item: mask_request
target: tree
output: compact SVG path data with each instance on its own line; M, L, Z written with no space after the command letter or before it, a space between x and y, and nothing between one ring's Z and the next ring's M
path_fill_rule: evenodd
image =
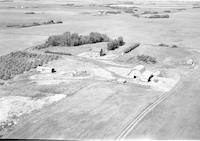
M123 37L119 36L121 37L118 37L117 41L118 40L119 47L120 46L122 46L126 43L123 41Z

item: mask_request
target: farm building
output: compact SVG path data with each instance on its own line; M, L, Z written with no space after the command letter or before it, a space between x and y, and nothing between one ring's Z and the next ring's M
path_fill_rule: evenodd
M161 77L162 76L161 71L157 71L153 73L153 76Z
M39 66L38 66L36 70L39 72L44 73L55 73L56 72L54 68L47 67Z
M153 76L153 72L146 70L148 71L143 72L140 79L142 80L140 81L146 82L150 82L154 75Z
M89 75L88 74L86 70L80 70L78 71L77 69L75 72L74 70L71 74L71 76L76 77L85 76Z
M145 67L143 65L139 65L135 67L129 72L128 76L131 78L136 78L140 77L145 70Z

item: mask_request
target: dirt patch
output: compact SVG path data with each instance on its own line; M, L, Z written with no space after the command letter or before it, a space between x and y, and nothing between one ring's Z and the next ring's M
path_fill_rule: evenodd
M9 127L9 128L14 125L18 123L17 122L20 116L27 114L29 114L33 111L41 109L44 106L46 106L58 101L66 97L67 96L62 94L59 94L47 97L46 97L39 99L33 99L29 97L17 96L8 96L0 98L0 132L4 130Z

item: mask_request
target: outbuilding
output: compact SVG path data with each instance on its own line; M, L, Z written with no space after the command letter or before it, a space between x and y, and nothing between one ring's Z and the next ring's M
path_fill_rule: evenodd
M150 82L153 77L154 77L153 72L146 70L148 71L143 72L143 74L142 74L140 79L142 80L140 81L146 82Z
M145 70L145 67L143 65L139 65L135 67L128 73L128 76L131 78L137 78L141 76L143 72L144 74Z
M41 73L55 73L57 71L53 68L49 67L38 66L36 70Z

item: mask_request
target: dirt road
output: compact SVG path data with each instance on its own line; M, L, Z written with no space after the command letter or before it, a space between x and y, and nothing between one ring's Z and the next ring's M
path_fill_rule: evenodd
M127 135L126 139L139 138L162 139L199 139L200 137L200 123L199 119L200 109L200 97L199 93L200 89L199 85L200 83L199 76L200 78L199 70L195 71L197 72L191 72L191 74L183 79L180 85L181 86L175 87L177 88L170 92L173 93L162 103L155 108L138 124L134 130Z

